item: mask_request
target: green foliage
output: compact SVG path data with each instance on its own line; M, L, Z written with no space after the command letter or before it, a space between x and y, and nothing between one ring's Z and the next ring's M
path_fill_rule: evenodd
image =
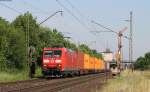
M20 47L24 47L24 38L23 33L18 30L17 30L10 24L6 21L1 18L0 19L0 24L1 22L0 27L0 62L1 62L0 66L1 70L7 70L7 68L12 69L12 68L16 68L21 69L24 65L23 61L24 62L25 62L24 59L25 61L24 54L25 50L24 48L20 48Z
M145 58L141 57L139 57L134 65L134 68L137 69L142 69L143 71L145 64Z
M26 14L20 15L11 23L0 17L0 71L19 70L26 70L27 72L28 58L28 46L33 46L36 48L37 54L37 59L38 65L41 65L41 63L42 49L45 47L65 47L74 50L78 50L78 49L83 52L89 54L98 58L102 58L102 55L95 50L91 50L87 45L83 44L78 47L73 43L72 44L69 40L65 39L63 34L55 29L51 29L46 27L43 27L39 25L34 17L28 11Z
M78 47L80 51L84 52L85 53L90 54L90 49L87 45L83 44L80 44L82 45L78 45L80 46Z
M149 52L145 54L145 60L146 68L148 69L149 68L150 70L150 52Z
M82 44L78 47L80 51L90 55L91 56L103 59L102 54L97 52L96 50L91 50L87 45L83 44Z
M13 71L8 72L7 70L7 72L1 71L0 74L0 82L3 82L1 83L6 82L12 82L17 81L21 80L19 81L24 80L29 80L28 73L28 71L17 71L11 72Z
M32 14L31 14L28 12L23 15L18 16L12 23L15 27L16 28L20 30L21 31L23 31L26 36L29 34L29 45L34 46L38 45L40 43L39 40L38 34L39 32L39 27L38 23L37 23L35 18L33 18Z
M8 67L7 66L6 64L7 60L3 53L1 51L0 54L0 70L2 71L6 71L4 70Z
M146 69L150 69L150 52L146 53L144 57L139 57L136 61L134 65L134 68L137 69L145 70Z
M24 38L25 38L23 34L23 32L16 30L14 28L14 31L12 27L11 30L11 31L8 36L9 47L8 50L9 50L7 54L8 55L7 58L9 61L9 66L7 67L12 68L22 69L26 63L26 56L25 58L26 54L25 42Z

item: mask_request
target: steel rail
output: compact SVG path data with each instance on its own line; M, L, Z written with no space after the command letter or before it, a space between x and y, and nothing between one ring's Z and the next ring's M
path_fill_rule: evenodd
M95 74L83 76L80 77L66 78L55 80L46 80L45 82L45 80L42 82L43 81L32 83L32 81L30 85L30 80L27 86L22 86L18 84L19 86L14 89L1 90L1 92L46 92L48 90L53 91L51 90L56 90L64 88L62 86L68 85L69 86L70 84L70 87L72 83L74 84L78 84L79 82L82 83L79 81L83 81L82 82L90 80L89 78L95 78L94 76L100 77L100 75L104 75L104 73L99 73L101 74Z

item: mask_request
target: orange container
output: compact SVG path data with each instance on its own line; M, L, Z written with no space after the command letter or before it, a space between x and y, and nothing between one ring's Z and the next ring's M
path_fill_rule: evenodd
M95 70L97 70L98 66L98 60L99 59L95 58Z
M98 59L98 64L97 69L100 70L101 70L101 59Z
M92 61L90 62L92 62L92 66L91 69L94 70L95 68L95 57L92 57Z
M85 70L88 70L90 68L89 65L90 61L89 63L89 55L88 54L84 54L84 66L83 66Z
M94 56L95 61L94 59L94 70L98 69L97 68L97 63L98 65L97 61L99 60L95 57Z
M89 68L91 71L92 67L92 57L90 55L89 60Z
M105 66L104 62L101 58L100 60L100 70L103 70Z

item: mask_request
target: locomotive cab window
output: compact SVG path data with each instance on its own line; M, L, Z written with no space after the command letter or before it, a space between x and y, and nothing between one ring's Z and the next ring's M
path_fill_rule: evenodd
M53 53L54 52L50 50L48 51L44 51L44 57L52 57Z
M54 56L57 57L61 57L62 53L62 51L60 50L54 50Z

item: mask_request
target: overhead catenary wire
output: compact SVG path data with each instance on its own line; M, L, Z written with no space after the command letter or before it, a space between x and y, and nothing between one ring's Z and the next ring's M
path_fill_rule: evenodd
M73 12L72 12L66 7L58 0L55 1L63 8L72 16L78 21L76 22L79 22L84 28L88 30L88 32L89 32L93 31L82 21L81 22L81 18L80 20L77 16L75 16ZM72 6L74 5L70 3L72 8L76 9L74 8L76 7ZM80 17L81 17L84 18L82 17L86 18L80 13ZM75 10L79 12L78 13L80 12L77 10L77 9ZM88 22L90 23L89 19Z
M26 6L31 6L29 7L35 9L33 10L38 10L39 12L40 13L49 14L49 13L34 5L28 2L26 1L28 0L24 1L26 0L22 0L24 4L28 5ZM37 11L36 13L38 13ZM35 13L35 12L34 11L34 13Z
M9 6L3 3L0 3L0 5L13 11L17 13L22 14L22 12L21 12L16 9Z
M85 18L85 16L78 10L80 9L78 9L68 0L65 1L73 8L71 9L73 9L80 15L78 16Z
M72 2L70 2L70 0L66 0L66 2L71 6L72 9L74 9L79 16L86 20L84 20L88 22L91 23L91 20L86 17ZM96 32L90 31L93 35L97 35L97 33L96 32L98 32L98 30L94 26L91 25L92 30L95 30ZM105 43L101 40L101 43ZM103 31L103 32L108 32L108 31ZM103 45L104 48L104 45L102 44L101 45ZM110 32L110 31L109 31Z
M118 33L111 29L107 27L106 27L103 25L92 20L91 22L98 25L103 28L109 30L111 32L118 34Z
M109 31L114 33L118 35L119 33L103 25L92 20L91 22L98 25L103 28L109 30ZM123 35L123 37L129 40L130 38L126 36ZM108 31L107 30L107 32L108 32Z
M85 28L90 31L92 30L90 29L89 29L85 23L81 21L78 17L73 14L75 13L73 13L66 7L58 0L55 1L63 8L72 16Z
M91 23L90 20L91 19L89 19L82 13L81 13L79 9L68 0L65 1L73 8L71 9L74 9L77 13L77 14L88 22ZM96 30L97 31L92 25L91 26L92 30ZM90 31L93 35L97 35L95 34L91 31Z
M96 35L97 33L104 32L112 32L118 35L119 35L119 33L101 24L97 23L93 21L91 22L93 22L103 28L109 30L107 31L97 31L92 25L92 29L93 27L95 31L89 31L93 34ZM65 1L72 7L72 9L76 10L76 12L81 16L79 17L86 18L87 21L91 21L90 20L88 20L85 16L84 17L82 13L81 15L81 12L68 0ZM130 38L126 36L123 35L123 37L129 40Z

